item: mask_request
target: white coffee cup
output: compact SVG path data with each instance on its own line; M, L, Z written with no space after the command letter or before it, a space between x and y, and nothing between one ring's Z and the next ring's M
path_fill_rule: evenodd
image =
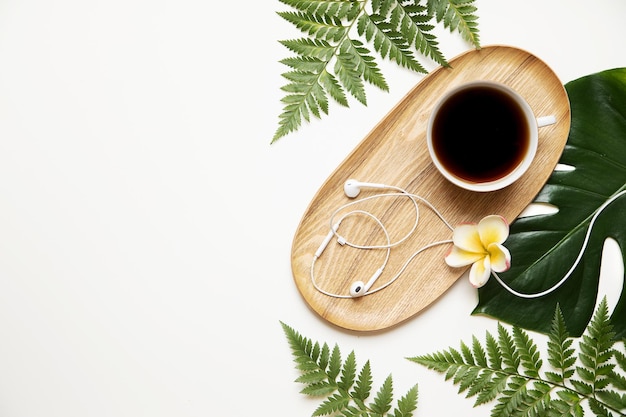
M472 191L485 192L498 190L510 185L521 177L528 169L536 154L538 139L538 128L556 123L555 116L536 117L526 100L518 93L508 86L492 81L474 81L459 86L448 91L437 102L430 116L427 129L427 144L432 161L441 174L448 180L459 187Z

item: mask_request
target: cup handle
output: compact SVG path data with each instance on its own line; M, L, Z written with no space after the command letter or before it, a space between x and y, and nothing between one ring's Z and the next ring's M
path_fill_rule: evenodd
M537 120L537 124L538 128L551 125L556 123L556 117L553 115L549 116L538 117Z

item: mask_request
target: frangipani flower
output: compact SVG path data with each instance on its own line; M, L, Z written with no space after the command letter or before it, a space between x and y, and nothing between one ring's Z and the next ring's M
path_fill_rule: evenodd
M462 267L472 264L469 275L470 283L477 288L484 286L491 275L491 271L504 272L510 268L511 258L509 251L502 245L509 235L509 225L503 217L496 215L491 215L483 218L478 224L463 224L455 228L453 232L453 240L454 246L445 258L446 263L452 267Z

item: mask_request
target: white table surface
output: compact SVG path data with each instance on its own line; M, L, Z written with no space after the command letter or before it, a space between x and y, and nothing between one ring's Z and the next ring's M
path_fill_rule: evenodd
M354 349L359 366L371 359L376 387L391 372L397 396L419 383L418 416L446 415L489 416L490 406L476 408L440 376L404 358L441 350L497 327L492 318L469 316L478 297L464 278L428 310L393 330L368 335L343 331L318 318L303 302L292 280L289 257L292 238L304 210L322 182L375 125L422 77L383 63L391 93L368 89L369 106L331 107L331 114L270 145L281 108L282 65L277 62L290 54L276 41L300 35L275 13L286 8L277 1L228 2L147 0L2 0L0 12L0 415L8 417L163 416L309 416L320 402L300 395L291 353L278 321L284 321L315 341L338 343L345 355ZM505 44L527 49L548 63L564 83L601 70L625 66L626 2L618 0L570 1L529 0L524 2L477 0L482 45ZM614 304L623 276L621 260L612 246L603 268L603 289ZM470 48L459 37L440 30L441 49L449 59Z

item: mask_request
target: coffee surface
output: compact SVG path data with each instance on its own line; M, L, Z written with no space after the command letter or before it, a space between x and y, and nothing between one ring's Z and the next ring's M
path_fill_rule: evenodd
M464 180L474 182L487 182L496 180L506 176L520 164L529 146L529 128L523 110L514 99L505 92L491 86L474 86L459 91L448 98L441 107L433 122L432 138L434 151L444 167L454 175Z

